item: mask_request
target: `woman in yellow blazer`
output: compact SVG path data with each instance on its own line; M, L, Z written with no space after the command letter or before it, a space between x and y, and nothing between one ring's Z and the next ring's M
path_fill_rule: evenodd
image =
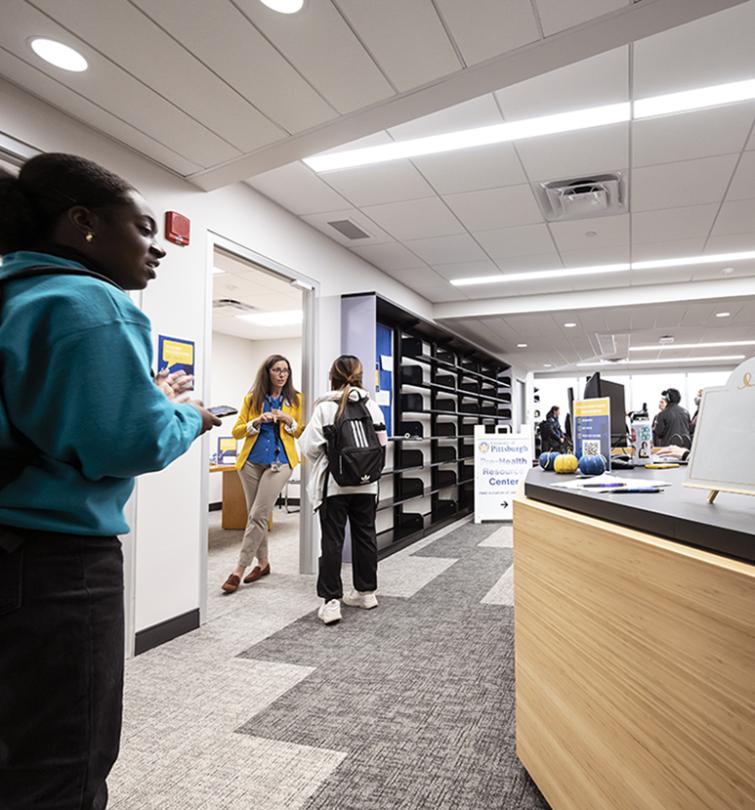
M245 440L236 464L244 491L248 510L248 517L237 566L221 587L225 593L234 593L238 588L245 571L256 557L256 564L242 581L249 584L270 573L267 537L267 519L279 495L299 461L295 440L302 432L301 396L292 383L290 362L282 355L274 354L267 358L260 368L250 391L245 398L232 432L233 438Z

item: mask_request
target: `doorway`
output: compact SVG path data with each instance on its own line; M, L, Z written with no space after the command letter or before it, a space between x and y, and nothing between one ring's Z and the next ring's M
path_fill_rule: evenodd
M307 335L313 332L315 284L295 277L267 260L217 237L211 248L211 312L209 316L205 376L205 400L214 406L228 405L240 411L245 397L252 388L258 370L271 355L281 355L289 361L293 386L301 392L305 405L310 401L311 381L315 347ZM228 608L221 586L236 565L247 518L246 500L235 464L245 442L233 437L232 430L239 416L233 415L223 419L223 425L209 433L206 445L209 467L204 502L207 542L204 550L202 620L211 619ZM311 557L312 527L308 514L302 468L298 464L270 510L267 538L271 571L287 574L310 573L307 559ZM254 585L241 583L240 589L250 589Z

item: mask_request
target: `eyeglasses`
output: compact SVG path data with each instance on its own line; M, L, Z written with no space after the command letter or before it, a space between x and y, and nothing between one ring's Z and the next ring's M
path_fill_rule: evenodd
M279 368L273 368L272 367L271 372L277 375L287 376L289 374L289 370L286 368L281 369Z

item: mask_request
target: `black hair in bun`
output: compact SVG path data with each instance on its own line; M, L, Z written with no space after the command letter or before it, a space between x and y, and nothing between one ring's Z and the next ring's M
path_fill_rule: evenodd
M124 203L125 195L134 188L122 178L86 158L62 153L47 153L30 158L22 167L17 178L7 171L0 170L0 256L17 250L28 249L48 238L59 217L73 206L81 205L91 209Z

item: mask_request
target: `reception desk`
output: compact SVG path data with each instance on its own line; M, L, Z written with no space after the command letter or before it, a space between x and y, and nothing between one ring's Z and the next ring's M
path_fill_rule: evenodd
M518 756L554 810L753 810L755 804L755 499L722 494L712 506L703 492L682 487L685 470L631 471L621 475L673 481L664 493L635 495L579 494L552 486L562 478L538 469L529 473L522 496L514 503L514 564L517 742Z

